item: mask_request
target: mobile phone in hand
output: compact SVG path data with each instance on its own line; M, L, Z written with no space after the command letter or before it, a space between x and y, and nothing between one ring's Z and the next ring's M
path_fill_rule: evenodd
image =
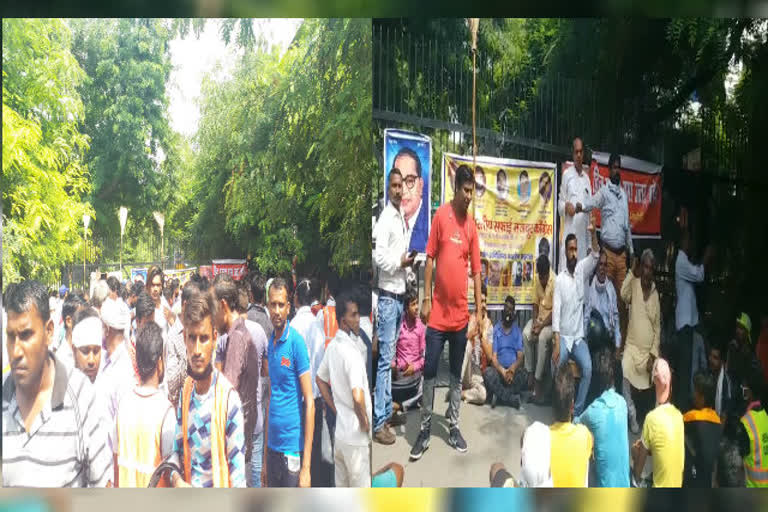
M415 250L411 250L408 254L408 258L411 259L415 258L418 253L419 252Z

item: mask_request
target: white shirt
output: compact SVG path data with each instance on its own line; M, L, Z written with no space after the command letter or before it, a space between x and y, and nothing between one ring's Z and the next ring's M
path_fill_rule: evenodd
M561 338L566 343L567 351L571 351L574 345L584 338L584 316L585 276L593 272L599 260L598 252L592 251L590 255L578 262L573 275L568 272L567 268L563 269L558 275L555 283L552 318L552 329L554 333L559 333Z
M155 309L154 319L156 324L161 328L164 345L167 339L169 328L169 326L164 313L165 308L171 309L167 301L164 296L161 296L161 302L160 307Z
M568 234L572 233L576 235L578 246L577 258L580 260L584 258L590 245L590 238L587 231L590 219L590 214L585 212L578 213L571 217L565 214L565 205L568 201L575 207L578 202L584 206L591 197L592 191L591 184L586 169L579 175L572 163L564 172L558 203L559 214L564 217L563 234L563 242L560 254L560 271L566 269L565 256L565 246L564 241Z
M406 269L401 266L401 257L407 252L409 236L401 210L397 210L390 201L383 211L376 225L374 236L376 243L374 255L375 262L379 270L378 281L379 287L391 293L398 294L404 294L406 287ZM411 228L416 223L412 222Z
M705 273L703 265L693 265L690 261L687 255L683 250L679 249L675 267L675 277L677 304L676 305L676 330L680 330L687 325L693 327L697 327L699 320L694 284L703 282Z
M333 400L337 411L335 435L336 439L346 444L356 446L368 446L370 439L370 434L362 431L354 408L353 389L358 388L364 392L366 412L370 426L372 413L371 400L364 360L360 354L359 345L364 344L353 335L351 336L340 329L334 339L328 346L318 371L318 377L329 384L333 392Z
M306 343L309 355L311 371L313 393L315 398L320 397L320 392L315 379L325 351L325 335L323 330L318 323L309 306L304 306L299 309L291 322L291 326L300 334Z
M106 421L110 422L108 426L108 443L114 454L118 451L117 441L114 435L116 418L119 401L124 392L129 392L138 384L126 344L124 340L109 357L107 350L102 351L102 364L94 384L97 396L101 397Z

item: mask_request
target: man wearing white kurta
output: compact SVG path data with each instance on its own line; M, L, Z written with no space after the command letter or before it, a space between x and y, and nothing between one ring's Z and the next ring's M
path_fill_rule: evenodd
M552 360L556 370L564 365L569 358L574 360L581 370L581 377L576 396L573 415L578 416L583 412L591 379L592 366L590 354L584 332L584 311L585 277L593 273L598 262L599 248L593 226L590 225L592 245L592 253L578 262L576 255L578 251L577 243L571 235L566 237L567 264L556 277L553 301L552 325L553 337L553 349Z
M578 247L577 260L581 260L586 256L590 241L587 232L587 228L590 222L590 214L583 212L576 213L577 204L585 205L592 194L591 183L587 172L583 165L583 143L580 137L576 137L573 142L573 164L566 168L563 173L562 182L558 203L558 213L564 218L563 229L563 240L571 233L576 235ZM565 245L563 242L559 255L560 261L558 272L562 271L566 266Z

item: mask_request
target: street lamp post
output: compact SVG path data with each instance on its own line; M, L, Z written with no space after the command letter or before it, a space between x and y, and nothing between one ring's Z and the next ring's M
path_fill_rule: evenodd
M87 230L89 225L90 219L90 214L84 214L83 217L84 229L83 264L83 278L84 290L88 289L87 288L86 273L86 258L87 236Z
M120 242L120 264L121 280L122 278L122 273L123 269L122 265L123 253L123 239L124 229L126 224L128 211L126 207L121 207L119 210L119 217L121 229Z
M160 228L161 234L161 269L164 270L164 214L158 212L154 212L153 215Z

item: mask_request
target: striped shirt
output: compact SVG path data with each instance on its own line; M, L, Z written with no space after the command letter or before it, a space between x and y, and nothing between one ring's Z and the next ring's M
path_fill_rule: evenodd
M114 478L112 454L107 445L107 432L103 425L92 385L79 370L68 368L61 361L51 354L55 374L50 403L46 403L39 415L35 418L30 433L26 431L16 398L16 389L13 376L9 376L2 388L3 449L2 456L2 470L3 486L42 487L103 487Z
M193 387L189 412L188 433L183 433L182 404L180 403L177 409L176 437L174 443L174 456L171 460L184 470L184 447L183 434L187 435L190 450L191 476L190 486L200 488L214 488L212 461L211 421L214 417L214 398L216 381L221 373L214 369L210 389L201 397ZM225 440L231 487L246 487L245 472L245 433L243 409L238 392L233 388L228 394Z

